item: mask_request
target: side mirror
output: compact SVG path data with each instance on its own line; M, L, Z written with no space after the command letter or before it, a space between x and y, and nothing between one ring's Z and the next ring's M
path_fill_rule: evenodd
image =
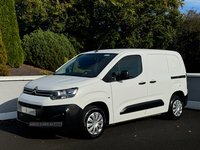
M113 72L112 75L112 81L116 81L116 78L117 76L115 72Z
M124 80L122 79L126 80L124 79L129 79L129 74L128 70L123 70L121 73L121 79Z

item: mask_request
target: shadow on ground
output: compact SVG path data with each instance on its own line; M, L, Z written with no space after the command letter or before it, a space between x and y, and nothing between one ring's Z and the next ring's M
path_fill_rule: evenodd
M18 121L15 119L10 120L0 121L0 130L13 134L19 136L30 139L60 139L64 137L68 138L79 139L85 139L81 136L80 132L72 133L68 133L64 132L61 128L53 128L49 129L34 127L29 127L29 125ZM156 115L158 116L155 116L144 118L128 121L120 123L118 123L114 125L107 126L107 128L112 128L117 127L122 128L120 127L126 126L130 124L142 122L149 119L168 120L166 116L160 115Z
M17 99L19 98L15 98L10 100L9 100L4 103L0 105L0 113L4 113L17 111Z
M77 134L73 134L73 135L65 133L64 131L59 128L48 129L33 127L29 127L29 125L25 124L20 122L15 119L11 119L13 120L0 121L0 130L13 134L19 136L30 139L59 139L63 137L72 138L82 138Z

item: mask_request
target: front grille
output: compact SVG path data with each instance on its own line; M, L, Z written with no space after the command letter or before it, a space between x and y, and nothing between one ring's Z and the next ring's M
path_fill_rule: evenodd
M26 103L19 101L18 100L19 105L30 108L37 109L41 109L42 106L38 105L35 105Z
M37 87L33 89L28 88L24 87L24 89L23 93L31 95L42 96L46 97L50 97L50 95L52 91L38 90L38 88Z

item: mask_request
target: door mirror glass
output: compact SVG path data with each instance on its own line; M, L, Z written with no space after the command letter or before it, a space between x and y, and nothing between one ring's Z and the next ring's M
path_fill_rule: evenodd
M124 80L129 79L130 78L128 70L123 70L121 73L121 79Z

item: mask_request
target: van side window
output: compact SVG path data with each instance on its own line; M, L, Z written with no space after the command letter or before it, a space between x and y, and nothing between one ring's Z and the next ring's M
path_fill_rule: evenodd
M119 80L120 80L120 76L122 71L128 71L129 75L129 79L137 77L140 73L141 75L142 69L141 56L137 55L132 55L134 56L127 56L123 58L111 69L112 81Z

